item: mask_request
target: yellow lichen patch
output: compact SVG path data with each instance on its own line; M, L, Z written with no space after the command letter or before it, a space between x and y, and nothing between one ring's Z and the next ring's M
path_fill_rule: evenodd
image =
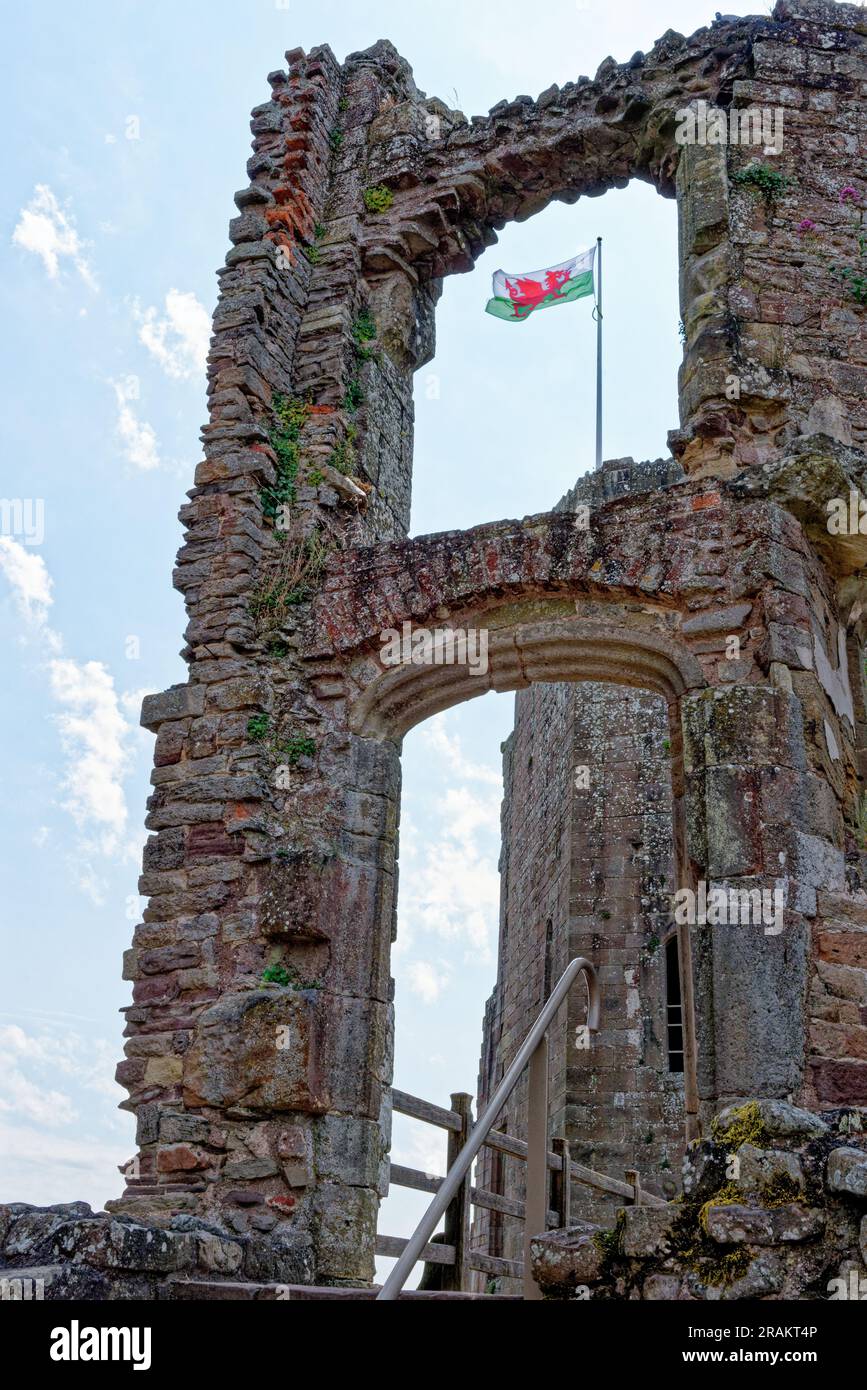
M746 1142L761 1146L767 1137L758 1102L752 1101L731 1111L726 1128L723 1130L718 1117L713 1120L711 1128L714 1139L731 1149L736 1149Z
M778 1172L760 1187L760 1195L763 1203L768 1209L787 1205L793 1202L803 1202L805 1198L803 1190L800 1184L788 1174L784 1172Z
M709 1234L707 1224L707 1213L709 1208L715 1206L733 1205L742 1203L743 1195L735 1183L729 1182L702 1205L699 1214L699 1223L705 1235Z

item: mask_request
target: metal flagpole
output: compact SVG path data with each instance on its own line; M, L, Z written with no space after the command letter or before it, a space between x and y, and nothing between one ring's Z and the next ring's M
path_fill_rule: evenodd
M596 279L597 290L594 311L597 322L596 403L596 470L600 471L602 467L602 296L602 238L597 236Z

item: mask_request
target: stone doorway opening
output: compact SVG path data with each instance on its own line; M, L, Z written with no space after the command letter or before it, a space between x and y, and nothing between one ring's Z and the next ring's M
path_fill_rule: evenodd
M535 683L517 694L514 720L506 700L469 701L486 733L463 747L453 709L411 730L404 747L403 803L417 804L419 784L431 788L447 767L465 779L427 843L414 819L402 827L397 937L391 961L395 980L395 1088L447 1108L456 1090L472 1094L474 1114L485 1103L569 959L582 953L598 964L603 987L603 1028L590 1054L579 1045L586 1004L580 989L561 1011L550 1037L549 1134L569 1139L574 1161L622 1180L627 1169L637 1168L648 1191L675 1196L685 1137L683 1043L678 1067L669 1057L669 996L671 896L676 886L675 815L669 706L660 693L608 683L582 681L576 664L574 680ZM447 1133L396 1112L390 1157L399 1178L406 1167L441 1175L446 1167ZM474 1250L497 1258L520 1260L522 1222L479 1209L473 1229ZM476 1166L476 1185L518 1204L524 1200L524 1163L487 1148ZM409 1235L430 1197L394 1184L380 1209L379 1231L391 1235ZM448 911L448 892L473 913L473 874L479 876L479 905L488 916L486 942L473 921L463 939ZM571 1209L579 1218L606 1219L618 1203L574 1184ZM441 826L455 812L467 827L487 809L486 864L480 863L478 832L464 845ZM498 1126L520 1140L526 1139L526 1078ZM493 761L500 724L513 726L501 744L505 797L500 812ZM481 991L478 951L488 950L488 985ZM489 938L493 908L498 918L496 948ZM476 1080L482 997L487 994ZM436 885L436 857L443 856L441 886ZM500 881L491 883L499 852Z

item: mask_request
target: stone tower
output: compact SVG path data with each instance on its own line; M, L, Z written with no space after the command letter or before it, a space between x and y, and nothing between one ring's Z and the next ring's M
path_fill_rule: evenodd
M695 1091L685 1097L682 989L671 898L676 888L668 711L661 695L624 686L575 682L535 685L517 694L514 732L503 746L505 796L502 815L501 913L497 984L485 1011L478 1097L479 1109L487 1101L562 970L573 956L584 955L596 963L603 991L603 1026L590 1050L580 1032L586 1006L578 990L560 1012L549 1040L549 1132L567 1138L574 1161L621 1179L627 1169L638 1169L646 1187L668 1197L677 1191L688 1117L695 1120ZM565 510L664 488L684 478L673 460L637 465L627 459L605 463L603 472L584 478L559 506ZM483 1151L478 1185L520 1202L524 1197L524 1164L497 1153ZM521 1259L520 1225L479 1210L475 1234L480 1249L508 1259ZM616 1199L576 1185L571 1200L573 1215L603 1219L613 1214ZM526 1083L521 1085L499 1127L525 1138Z

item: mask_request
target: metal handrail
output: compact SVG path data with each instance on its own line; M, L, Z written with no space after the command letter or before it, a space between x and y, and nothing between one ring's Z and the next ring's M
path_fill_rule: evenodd
M377 1296L377 1301L393 1301L397 1299L409 1275L450 1203L456 1195L468 1171L525 1068L538 1049L545 1044L548 1028L578 974L586 974L589 999L587 1026L592 1033L599 1029L600 999L598 979L595 969L589 960L580 956L569 963L488 1104L471 1131L466 1142ZM541 1177L547 1173L547 1127L542 1134ZM528 1162L527 1185L527 1216L529 1225L532 1170ZM529 1261L525 1261L525 1290L529 1274ZM535 1097L530 1094L531 1111Z

